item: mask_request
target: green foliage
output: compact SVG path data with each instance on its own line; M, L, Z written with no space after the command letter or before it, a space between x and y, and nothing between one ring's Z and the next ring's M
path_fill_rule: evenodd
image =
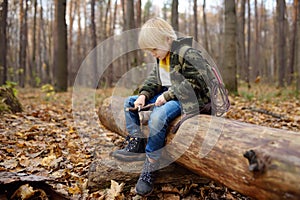
M10 81L6 81L5 85L3 85L4 88L8 88L12 89L14 95L17 96L18 92L19 91L15 88L17 85L17 83L15 82Z
M35 82L36 86L40 86L41 82L41 81L40 77L36 76L35 77Z
M241 91L240 94L241 96L250 101L255 97L255 95L249 91L248 92L246 91Z
M46 84L41 87L42 92L46 95L45 98L45 100L49 101L50 100L54 97L55 93L55 89L54 86L53 86L50 84Z
M0 113L3 113L10 112L10 110L8 106L4 103L1 101L0 102Z

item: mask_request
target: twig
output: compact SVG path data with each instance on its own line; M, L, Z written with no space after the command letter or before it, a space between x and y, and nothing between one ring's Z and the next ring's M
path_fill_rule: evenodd
M280 114L275 113L264 109L253 107L249 106L251 107L243 107L242 110L248 109L249 110L260 113L264 114L269 115L276 118L281 119L285 118L285 116Z

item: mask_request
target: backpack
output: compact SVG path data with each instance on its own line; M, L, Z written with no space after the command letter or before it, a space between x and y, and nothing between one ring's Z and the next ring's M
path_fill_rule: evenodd
M223 82L220 74L217 69L204 58L203 58L206 62L206 67L207 76L203 77L209 89L210 99L211 97L210 107L211 105L211 111L212 115L221 116L226 112L228 111L230 106L230 102L228 96L228 92ZM179 53L179 62L182 66L184 62L184 57L187 51L192 48L192 47L185 45L180 48Z

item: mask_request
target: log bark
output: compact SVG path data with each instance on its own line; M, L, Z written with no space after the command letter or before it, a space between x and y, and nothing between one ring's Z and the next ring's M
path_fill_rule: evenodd
M114 180L120 183L125 183L124 187L124 191L130 191L131 188L134 187L139 177L140 173L137 173L135 169L134 172L124 170L120 170L119 166L126 164L126 168L131 167L135 168L138 166L142 166L143 162L133 162L129 163L119 162L110 157L106 157L106 159L97 159L91 164L89 172L88 179L87 187L91 193L92 192L102 189L109 188L111 184L111 180ZM187 185L194 184L204 185L210 182L210 179L196 174L184 168L179 167L177 163L173 163L167 167L157 171L156 176L157 177L155 182L156 186L161 186L165 184L170 184L175 187L183 187ZM137 171L141 172L141 169Z
M198 115L187 120L183 123L175 134L168 134L166 148L168 155L176 161L176 163L188 169L197 174L206 176L224 185L245 195L258 199L300 199L300 133L284 130L271 128L223 118L219 118L205 115ZM123 105L123 98L113 97L105 100L99 110L99 116L101 123L109 129L123 136L127 134L124 127L124 115L122 108L116 109L115 104Z
M2 171L0 174L0 199L41 199L58 200L56 199L63 200L68 200L69 198L55 190L50 184L54 184L56 183L53 179L46 177L29 174L12 172L8 172Z
M111 184L111 180L115 180L119 183L125 183L124 188L125 191L129 191L133 187L134 187L139 177L143 165L143 161L129 162L125 162L119 161L110 156L111 152L119 148L111 140L107 140L105 144L101 144L96 148L93 156L94 160L90 166L88 177L87 187L91 193L92 192L102 189L109 188ZM181 187L183 188L187 185L193 184L197 184L201 185L209 183L211 179L198 175L186 169L181 167L177 163L172 163L172 164L164 168L157 171L156 177L156 184L157 188L165 184L170 184L175 187Z

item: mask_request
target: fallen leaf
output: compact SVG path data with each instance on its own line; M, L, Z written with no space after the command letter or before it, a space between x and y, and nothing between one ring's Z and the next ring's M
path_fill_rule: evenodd
M121 194L122 191L125 184L123 183L119 184L119 183L113 180L111 180L111 186L109 190L108 191L106 198L109 199L123 199L125 198L123 194Z

